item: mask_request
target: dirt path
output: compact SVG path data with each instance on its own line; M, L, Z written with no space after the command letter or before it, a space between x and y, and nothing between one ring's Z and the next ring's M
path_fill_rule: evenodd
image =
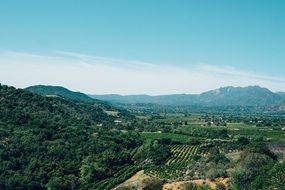
M210 179L201 179L185 181L178 181L164 184L163 186L163 190L182 190L181 186L186 183L194 183L198 185L207 185L214 189L216 188L217 183L221 183L220 182L227 186L229 182L229 178L218 178L216 179L211 181ZM135 174L127 180L119 185L115 188L112 190L116 190L118 187L127 186L135 186L137 187L141 185L142 181L148 178L152 178L146 174L145 175L143 169Z
M229 182L229 178L218 178L212 181L208 179L188 180L190 181L180 181L169 183L163 185L163 190L181 190L181 186L186 183L194 183L198 185L207 185L214 189L216 188L217 183L221 183L220 182L227 186L228 182Z

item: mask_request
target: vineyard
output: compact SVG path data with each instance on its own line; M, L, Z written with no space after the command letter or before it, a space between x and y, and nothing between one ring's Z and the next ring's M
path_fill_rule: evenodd
M195 156L202 155L204 154L204 152L201 148L201 145L173 145L169 148L171 149L172 156L167 160L165 165L161 166L154 166L146 168L145 171L148 175L158 177L165 179L173 179L181 177L185 175L187 171L187 166L191 160L193 160Z
M179 162L186 162L190 161L193 157L193 155L197 155L202 153L200 147L201 146L195 145L196 146L186 145L175 145L171 146L171 151L173 155L172 156L166 163L166 165L170 165Z

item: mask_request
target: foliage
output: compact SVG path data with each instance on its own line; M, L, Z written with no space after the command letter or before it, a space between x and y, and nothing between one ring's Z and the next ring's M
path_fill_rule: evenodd
M136 119L126 110L121 110L113 115L105 109L117 110L117 108L97 102L90 102L78 99L66 98L66 94L50 97L38 95L22 90L0 85L0 189L89 189L108 190L123 182L139 170L144 169L145 173L153 178L144 181L141 188L148 189L160 189L164 180L183 180L228 177L228 172L231 171L231 188L240 190L247 189L282 189L284 185L284 163L280 162L272 150L282 152L284 146L281 141L285 134L280 127L285 125L283 116L257 115L246 115L248 108L204 108L198 114L180 113L181 109L177 107L171 109L170 113L153 113L149 106L143 105L150 111L142 111L138 108L139 114ZM188 185L190 189L210 189L206 186ZM124 118L125 122L115 125L114 120ZM225 189L224 184L218 184L216 189ZM243 109L245 112L236 112L237 109ZM234 160L233 155L238 155Z
M240 190L247 189L252 186L252 189L260 189L256 187L258 186L262 186L263 185L261 181L259 180L266 178L267 176L268 171L269 171L273 164L273 159L268 156L264 154L258 153L246 153L243 158L242 156L241 165L237 167L235 171L233 171L232 176L232 185L234 189L238 189Z
M155 190L162 189L163 183L163 181L157 178L148 178L144 180L141 188L143 190Z
M198 188L198 186L196 184L192 183L185 183L181 185L182 190L197 190Z
M134 165L130 153L135 147L142 145L138 134L131 132L121 132L117 130L110 130L113 124L114 118L108 115L99 107L88 103L71 101L60 98L45 97L22 90L0 85L0 92L0 187L6 189L77 189L80 187L87 189L104 180L111 178L124 168ZM108 184L115 185L136 172L137 167L127 171L127 175L123 174L117 177L117 181L113 183L108 182ZM95 126L99 123L104 123L105 129Z
M140 147L139 147L134 156L134 158L137 162L141 162L145 161L150 162L156 165L161 165L165 163L166 159L167 159L170 157L171 153L169 148L167 145L159 143L159 141L147 141L147 142Z
M285 164L284 162L282 163L276 163L269 173L269 184L271 189L285 189Z
M221 183L217 183L216 188L216 190L227 190L227 188L224 184L220 182Z
M70 99L73 100L82 101L92 103L103 103L103 101L100 101L92 98L82 93L78 92L74 92L67 89L63 87L57 86L52 86L38 85L36 86L32 86L25 89L26 90L30 92L42 95L53 96L57 96Z

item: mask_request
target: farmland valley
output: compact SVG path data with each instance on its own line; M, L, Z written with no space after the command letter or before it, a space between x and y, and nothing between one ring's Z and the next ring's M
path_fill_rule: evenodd
M268 105L264 110L264 105L247 107L242 105L236 106L194 106L168 105L149 103L111 103L100 100L94 99L82 93L76 93L62 87L44 86L36 86L25 89L18 89L1 84L0 141L0 156L1 160L0 175L0 189L114 189L118 190L139 189L187 190L218 189L284 189L284 183L285 167L284 163L285 149L285 112L276 104Z

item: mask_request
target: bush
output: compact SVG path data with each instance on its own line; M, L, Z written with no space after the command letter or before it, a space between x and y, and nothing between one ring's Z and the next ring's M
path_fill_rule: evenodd
M270 184L272 187L272 189L281 189L283 188L284 190L285 184L285 164L284 162L282 163L276 163L272 169L269 174L270 176Z
M220 182L220 183L217 184L216 189L217 190L226 190L227 189L225 185L224 184Z
M248 172L249 172L248 170L241 168L239 169L237 169L232 172L231 177L231 185L233 189L234 190L246 190L249 185L250 181Z
M142 183L142 188L140 189L145 190L157 190L162 189L163 185L163 181L157 178L148 178L150 179L145 179Z
M207 185L202 185L197 187L199 188L196 190L213 190Z
M134 186L120 186L122 187L118 187L117 190L134 190L138 189Z
M237 142L238 144L242 145L246 145L250 143L249 139L246 137L240 136L242 137L238 137Z
M192 183L185 183L181 186L182 188L182 190L198 190L198 186L196 184Z
M257 153L248 153L242 158L241 163L241 165L232 172L232 185L234 189L236 189L241 190L250 188L252 189L257 189L252 187L253 184L255 187L259 187L263 185L263 179L267 179L267 174L271 167L272 167L273 161L269 156L263 154ZM261 188L256 188L259 189Z
M206 173L206 177L210 179L211 180L213 180L219 177L226 177L227 175L227 171L224 169L212 168Z
M270 151L268 147L263 143L257 143L252 145L247 147L246 152L249 153L249 152L252 153L258 153L263 154L268 156L274 160L278 159L277 158L277 157L274 153Z

